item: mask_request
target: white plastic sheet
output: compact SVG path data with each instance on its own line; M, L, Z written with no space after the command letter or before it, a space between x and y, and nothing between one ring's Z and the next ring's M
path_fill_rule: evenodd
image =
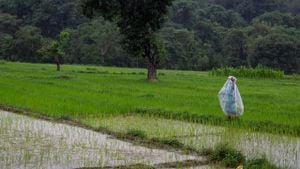
M243 115L244 111L244 107L242 99L237 86L236 83L237 79L235 77L231 76L229 76L227 81L224 85L220 91L218 95L220 104L222 109L225 114L226 115L230 117L238 117Z

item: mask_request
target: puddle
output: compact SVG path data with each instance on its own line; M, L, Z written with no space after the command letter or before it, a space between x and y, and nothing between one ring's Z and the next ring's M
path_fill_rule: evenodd
M147 148L111 138L107 135L87 130L82 128L35 119L28 117L7 112L0 111L0 168L7 168L20 169L31 168L29 169L39 168L48 169L92 167L114 166L135 164L139 163L149 165L171 162L189 160L204 160L199 157L184 155L179 154L175 152L169 152L164 150L152 149Z

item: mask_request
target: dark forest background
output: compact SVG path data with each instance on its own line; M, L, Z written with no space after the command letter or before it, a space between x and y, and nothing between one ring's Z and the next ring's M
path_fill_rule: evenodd
M283 70L287 73L300 73L300 0L176 0L170 8L167 21L159 33L164 50L164 58L160 68L171 69L196 70L207 70L219 67L237 67L241 66L254 67L258 65L262 65ZM120 46L121 36L115 23L106 21L100 17L92 19L85 18L81 13L78 0L0 0L0 59L39 63L53 63L53 57L44 55L39 52L42 48L60 39L60 35L69 34L68 40L60 44L63 51L60 57L64 63L77 64L89 64L109 66L142 67L144 62L141 58L129 56Z

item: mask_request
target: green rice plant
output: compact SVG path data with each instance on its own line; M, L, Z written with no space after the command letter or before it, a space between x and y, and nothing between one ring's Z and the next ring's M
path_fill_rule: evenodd
M91 71L96 71L98 69L94 68L87 67L86 70Z
M164 139L160 139L160 142L164 144L165 145L171 146L174 147L183 147L183 144L176 139L170 138L171 139L165 138Z
M166 74L161 72L157 74L160 76L165 76Z
M147 137L147 136L144 131L143 131L136 129L128 129L127 134L126 132L126 136L139 138L144 139L148 138Z
M141 164L136 164L136 165L122 166L113 167L113 168L118 169L156 169L154 167ZM109 167L107 168L112 168L110 167Z
M236 167L245 162L245 157L238 151L231 147L227 144L218 144L214 150L206 150L206 155L208 155L209 160L213 162L222 162L220 163L227 167Z
M245 169L280 169L280 167L276 167L275 165L270 164L266 158L265 157L261 158L253 159L246 160L245 156L240 152L236 150L227 144L218 144L214 149L210 148L205 148L201 150L201 154L208 157L211 162L220 163L225 166L228 167L233 167L235 168L240 165Z
M141 95L138 97L145 98L149 98L150 99L155 97L155 95L150 93L146 93Z
M250 68L243 66L242 66L238 68L228 67L216 69L213 69L210 74L213 76L234 76L238 77L255 78L282 78L284 77L284 73L283 71L270 68L259 65L258 66L254 68Z
M263 132L265 132L277 134L282 134L296 136L300 136L300 126L298 125L294 125L294 126L282 124L275 123L271 121L260 121L248 120L246 121L242 119L229 120L227 119L228 118L209 115L202 115L197 113L187 112L177 112L169 111L161 109L141 108L137 108L135 112L138 114L145 115L150 115L164 118L176 120L180 120L197 123L212 125L224 126L231 127L249 129L252 131Z
M195 122L205 124L212 124L219 125L223 123L224 123L225 118L209 115L201 115L197 113L189 112L178 112L167 110L160 109L144 108L138 108L134 111L138 114L143 114L154 115L160 117L171 119L179 120L183 120L191 122Z
M67 75L61 75L54 78L56 78L62 80L69 80L73 78Z
M59 120L70 121L72 118L70 115L62 115L56 118Z
M238 120L230 121L226 120L219 105L217 97L218 92L227 78L215 76L209 76L207 72L191 71L179 71L159 70L159 73L166 74L156 83L150 83L146 81L143 75L145 71L141 69L118 68L112 67L102 67L75 65L64 65L62 72L56 72L54 65L5 62L5 64L0 64L0 102L2 109L12 107L56 118L65 117L70 117L74 120L79 120L86 117L99 117L111 115L125 115L128 113L147 114L165 118L188 121L198 123L249 129L251 130L293 135L300 136L300 86L299 79L295 78L272 79L268 78L258 80L249 78L239 78L239 88L245 104L245 114ZM138 72L133 76L132 72Z
M265 158L260 158L262 159L255 159L247 160L247 161L244 167L246 169L279 169L279 168L269 163Z

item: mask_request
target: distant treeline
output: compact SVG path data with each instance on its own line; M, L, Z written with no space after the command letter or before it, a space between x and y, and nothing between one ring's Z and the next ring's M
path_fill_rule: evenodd
M242 66L253 67L260 65L280 69L287 73L300 73L300 0L176 0L170 8L169 18L159 33L163 45L165 56L160 68L175 69L206 70L221 67L238 67ZM0 0L0 59L30 62L53 62L53 57L41 56L38 51L45 46L58 39L60 32L68 32L70 37L67 43L63 45L63 62L74 64L93 64L110 66L143 67L143 59L130 56L121 48L120 43L121 36L115 23L105 21L100 17L91 20L86 18L81 14L78 0Z

